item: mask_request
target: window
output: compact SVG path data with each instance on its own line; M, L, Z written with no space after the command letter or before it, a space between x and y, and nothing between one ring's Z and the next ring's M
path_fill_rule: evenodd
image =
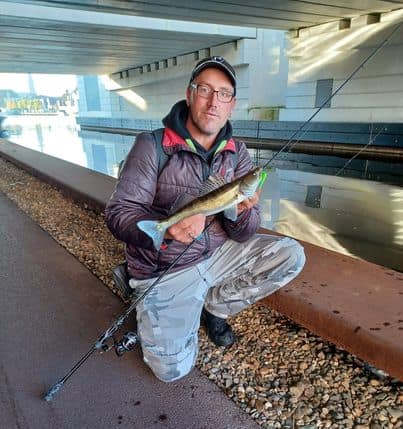
M324 79L320 80L317 80L316 88L315 107L319 107L323 106L324 108L329 108L331 107L331 103L330 96L332 95L333 89L333 79ZM329 100L323 105L323 104L328 98Z
M100 105L100 98L98 84L98 80L97 76L84 76L84 82L86 102L88 111L97 111L101 110Z

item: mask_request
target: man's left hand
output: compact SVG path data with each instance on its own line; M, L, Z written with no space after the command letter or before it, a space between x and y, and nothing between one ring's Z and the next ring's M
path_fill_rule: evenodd
M258 189L252 197L246 199L237 205L237 213L238 215L242 213L244 211L249 209L258 204L260 196L260 195L262 191L261 189Z

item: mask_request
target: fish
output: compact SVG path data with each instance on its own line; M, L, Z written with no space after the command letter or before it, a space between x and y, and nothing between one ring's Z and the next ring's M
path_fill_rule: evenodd
M187 217L197 214L203 214L207 216L223 212L225 217L233 221L237 219L237 204L254 195L261 181L262 167L255 167L251 171L229 183L224 183L224 178L213 177L208 180L204 185L201 192L201 196L194 199L166 218L162 220L144 220L137 222L137 227L151 238L156 249L159 250L163 242L166 231L169 227Z

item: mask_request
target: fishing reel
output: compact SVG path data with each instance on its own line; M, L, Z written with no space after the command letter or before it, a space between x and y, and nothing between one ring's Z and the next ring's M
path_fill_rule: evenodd
M124 354L129 351L132 351L135 347L139 340L137 333L133 332L134 331L130 331L125 333L122 337L120 341L116 341L114 337L114 342L113 346L118 357L120 357Z

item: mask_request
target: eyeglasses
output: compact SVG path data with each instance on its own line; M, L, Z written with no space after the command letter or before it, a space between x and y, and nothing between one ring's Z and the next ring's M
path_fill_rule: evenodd
M234 94L228 91L224 90L213 90L210 86L202 84L190 83L190 87L196 90L197 95L198 95L203 98L209 98L215 94L213 93L217 93L217 97L219 101L224 103L228 103L233 99L234 95Z

